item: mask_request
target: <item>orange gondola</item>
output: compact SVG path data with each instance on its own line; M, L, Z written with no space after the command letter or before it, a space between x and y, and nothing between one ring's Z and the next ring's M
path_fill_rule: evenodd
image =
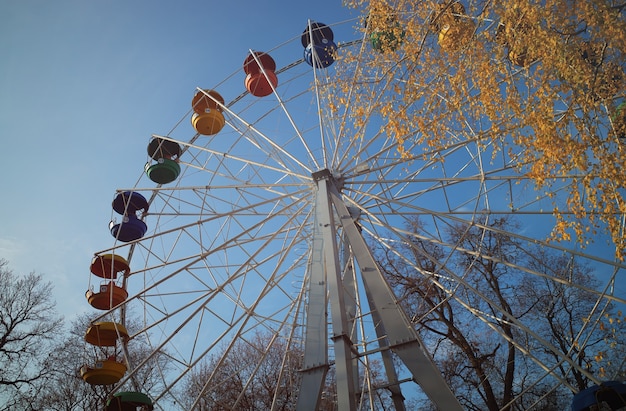
M245 79L245 86L248 91L253 95L257 97L263 97L271 94L277 85L278 81L277 77L273 71L266 71L264 75L263 73L248 74Z
M98 322L91 325L88 329L85 335L85 340L90 344L102 347L108 346L109 347L115 346L118 339L127 339L129 336L127 330L122 324L111 322Z
M119 273L126 275L130 272L130 267L128 262L123 257L112 254L105 254L94 257L89 270L96 276L109 279L116 279Z
M520 17L520 21L516 21L513 25L501 22L497 27L495 40L500 44L507 47L507 57L510 62L519 67L525 67L530 65L536 59L529 47L529 42L532 30L530 25Z
M124 302L128 297L128 292L123 288L117 285L112 281L101 284L99 291L97 293L91 290L87 291L86 297L90 305L95 308L101 310L108 310Z
M249 93L257 97L264 97L271 94L278 84L278 79L275 73L276 68L276 64L273 58L268 53L255 51L248 55L243 64L243 69L246 74L244 84Z

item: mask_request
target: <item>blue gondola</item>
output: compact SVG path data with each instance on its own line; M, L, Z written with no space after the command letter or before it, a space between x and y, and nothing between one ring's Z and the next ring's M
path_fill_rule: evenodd
M123 215L123 222L116 224L113 220L109 225L110 232L118 240L124 242L129 242L137 240L143 237L147 230L147 225L137 217L137 212L142 211L142 213L147 213L149 206L149 202L140 194L135 192L127 191L118 194L115 198L112 203L113 210L119 214Z
M132 215L124 216L123 222L119 223L111 222L109 227L112 235L114 237L120 241L125 242L129 242L137 240L143 237L147 230L147 225L143 221Z
M595 385L579 392L574 396L571 409L573 411L611 410L622 410L626 405L626 384L618 381L607 381L599 385Z
M143 212L147 212L149 206L148 202L145 197L140 194L136 192L126 191L127 192L122 192L117 195L116 196L112 203L113 210L122 215L126 215L135 214L138 210L143 210Z
M322 23L311 22L304 30L301 37L301 42L304 48L304 59L309 65L318 68L324 68L328 67L334 63L337 46L334 42L334 35L331 28Z

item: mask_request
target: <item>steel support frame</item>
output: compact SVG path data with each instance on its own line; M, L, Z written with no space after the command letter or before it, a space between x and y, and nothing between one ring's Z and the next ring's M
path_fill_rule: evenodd
M337 240L337 226L341 227L344 247L349 246L356 261L373 318L381 352L396 409L404 410L403 399L389 352L393 351L405 365L423 391L440 410L451 411L462 411L461 406L425 349L418 335L400 305L375 260L341 195L338 183L329 170L325 169L312 174L317 186L311 260L309 266L308 302L305 329L304 363L296 410L316 410L319 406L329 365L327 320L329 305L331 311L332 337L337 389L337 405L339 410L356 411L356 391L359 375L355 363L358 353L351 339L352 335L351 327L354 313L349 301L353 284L349 277L343 283ZM334 215L338 216L339 221L335 221Z

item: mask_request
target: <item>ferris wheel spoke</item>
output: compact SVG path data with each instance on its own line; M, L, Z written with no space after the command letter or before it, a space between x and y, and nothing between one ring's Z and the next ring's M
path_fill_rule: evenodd
M328 140L326 160L333 169L344 170L344 164L354 151L353 146L362 143L361 130L351 130L348 126L349 120L354 111L352 106L346 102L352 101L351 97L355 95L361 77L360 64L360 59L356 59L356 66L349 79L340 85L328 76L324 78L324 82L315 82L318 101L324 100L325 107L319 107L319 114L326 113L325 117L320 120L320 126L324 128ZM352 49L358 45L358 53L364 53L367 47L367 42L361 40L338 46ZM344 99L337 99L338 89L348 83L347 90L341 90L348 96ZM368 108L360 107L364 112L371 113L371 103Z
M309 174L311 170L302 162L266 134L260 130L253 124L247 122L241 117L228 107L225 107L225 111L237 122L232 121L228 124L237 132L239 136L249 142L251 146L265 153L268 160L271 159L278 162L283 168L279 169L283 172L293 172L293 167L289 167L285 162L281 161L283 158L292 162ZM310 155L310 148L309 148L297 127L293 124L293 120L285 106L283 110L294 127L294 130L305 148ZM270 150L266 151L261 149L263 142L269 145ZM281 106L284 106L284 102L280 100ZM258 141L253 137L259 137ZM203 147L200 149L207 149Z
M302 298L298 298L290 304L290 308L286 310L283 320L278 322L278 327L271 327L275 330L273 335L276 336L283 328L288 323L287 318L294 316L293 309L299 306L301 299ZM213 380L216 378L216 374L214 371L207 379L202 391L206 390L206 388L212 383L220 383ZM241 324L237 331L237 334L241 334L244 330L247 321L254 317L248 315ZM277 312L265 317L261 317L271 321L275 321L273 320L279 312ZM268 280L267 284L268 290L271 286L272 282ZM226 353L232 349L234 345L229 345ZM262 298L264 293L262 291L259 298ZM283 276L288 275L286 271L283 275ZM252 379L255 373L249 377ZM232 339L233 343L237 339ZM278 282L279 278L274 281ZM258 321L258 316L255 320ZM225 359L225 356L221 357Z
M494 331L516 346L516 348L533 360L538 365L546 371L546 376L553 371L549 367L545 365L544 361L533 355L527 348L503 333L501 328L492 325L496 322L500 322L505 321L509 323L535 339L544 347L550 349L553 354L559 358L559 364L566 363L582 372L587 373L585 369L581 367L557 348L553 346L547 341L544 340L531 329L512 316L509 311L504 309L488 296L472 286L467 281L464 275L459 275L443 266L439 270L445 272L445 277L453 282L476 295L489 306L491 310L496 310L498 316L484 311L473 306L467 301L459 296L458 288L454 287L450 288L440 282L437 278L445 278L440 274L425 272L419 267L414 265L414 262L398 251L393 247L386 248L408 264L412 265L416 271L429 276L429 281L434 284L476 317L489 326ZM451 249L455 249L462 252L468 250L458 250L455 245L448 245ZM570 282L564 282L568 286L575 286L575 284ZM565 379L558 379L564 384L569 384ZM422 253L420 249L414 247L415 252ZM426 258L433 258L427 254L421 254ZM406 244L410 244L410 240L407 237ZM407 235L411 236L415 234L407 232ZM430 236L423 239L430 239ZM593 378L590 374L588 377Z
M246 305L236 297L240 294L236 289L229 299L242 308L242 313L239 319L234 318L229 319L223 318L225 323L230 324L236 324L244 317L254 313L254 308L256 304L249 306ZM274 279L270 278L266 280L266 289L259 294L259 301L267 294L269 290L274 288L275 283L280 281L280 277ZM267 318L264 320L260 320L260 324L268 320L272 322L278 312L275 312L260 318ZM195 316L195 312L184 320L185 321L181 327L189 321ZM222 318L222 317L212 310L213 318ZM193 302L186 306L182 307L177 311L182 311L189 306L193 305ZM289 270L287 270L279 275L284 276L289 275ZM173 315L177 314L178 312L168 314L167 318L169 318ZM207 296L205 294L197 299L201 299ZM257 319L254 321L259 321L259 317L251 316ZM225 288L221 285L221 293ZM236 275L233 279L228 280L232 281L238 277ZM157 350L162 349L162 346L157 348ZM160 322L155 321L155 325ZM200 329L200 325L198 325L198 330ZM208 300L203 304L206 305ZM164 344L168 342L164 340ZM207 309L209 308L205 307L203 308ZM292 315L289 312L288 315ZM176 333L172 333L173 336Z
M430 211L414 212L403 212L403 216L429 216L434 220L438 220L450 226L471 224L481 230L488 231L507 236L529 246L539 246L545 249L551 249L555 251L566 253L575 257L579 257L592 263L597 263L609 267L613 267L611 276L609 280L613 278L617 270L626 268L626 265L617 262L597 255L587 253L582 250L575 250L570 247L551 242L547 239L540 239L526 236L520 233L505 231L487 225L477 218L469 222L464 218L464 213L455 214L446 212L440 213ZM362 209L364 218L368 218L377 226L403 237L411 234L400 226L397 222L398 212L382 213L372 213ZM434 244L447 247L448 249L460 251L479 256L479 252L470 252L457 245L446 243L441 240L434 240L442 237L440 233L426 237L420 237L420 240L433 242ZM520 266L512 266L512 268L521 270L537 276L542 276L554 281L551 276ZM500 212L491 211L483 216L492 215L496 216L517 215L519 213ZM568 283L568 285L599 296L597 291ZM603 297L621 303L624 299L602 294ZM551 212L538 212L529 214L536 216L551 216ZM498 262L509 266L510 263L503 261ZM374 236L382 239L384 235ZM407 224L411 224L411 220L406 220ZM468 213L472 216L476 213ZM482 258L489 258L482 255Z
M578 258L593 263L600 263L604 266L613 268L606 282L605 289L599 290L561 278L549 272L541 271L500 258L483 254L480 250L472 250L464 248L458 244L445 241L439 228L436 233L428 233L420 235L400 227L396 224L392 224L382 219L375 221L379 226L403 239L407 244L411 243L410 239L415 238L427 243L442 247L451 252L460 253L492 261L520 272L525 272L533 276L547 279L552 282L559 283L571 288L580 290L595 297L618 303L625 303L626 299L614 296L607 292L606 288L613 282L617 273L626 268L624 264L579 251L544 240L540 240L512 232L499 229L476 220L471 222L471 226L483 231L510 237L514 240L527 245L527 247L539 246L545 249L552 249L561 253L566 253L573 258ZM436 217L450 227L460 224L467 226L467 221L448 215ZM367 231L373 238L377 238L381 244L389 244L384 234L379 234L373 231ZM538 258L530 255L532 259Z
M257 202L243 205L234 209L227 210L218 212L216 209L214 214L201 220L196 220L191 222L169 230L165 230L148 237L144 237L144 239L149 239L163 236L180 230L203 225L219 219L228 218L233 212L237 212L241 215L264 215L264 212L259 210L265 210L266 206L281 205L274 213L276 216L287 212L290 208L295 206L303 198L298 196L306 193L305 189L299 192L288 193L269 198L262 198ZM285 200L293 200L293 202L289 202ZM233 205L227 202L226 205Z
M250 159L233 155L228 152L222 152L210 148L197 145L188 144L187 147L192 148L198 151L208 153L216 158L218 162L225 161L225 160L238 162L243 165L247 165L274 172L282 173L304 180L305 180L309 177L302 174L298 174L291 171L282 164L279 164L283 167L277 167ZM211 172L204 163L196 166L198 169ZM276 156L272 156L268 155L267 158L276 159ZM307 170L307 168L302 164L303 169ZM224 170L224 167L220 167L219 170ZM226 179L232 176L225 175ZM187 165L194 166L191 163ZM260 134L262 133L258 132L256 133Z
M258 223L257 227L253 227L249 230L245 231L230 239L223 245L216 245L204 253L199 257L203 260L216 252L225 252L229 249L234 247L239 250L246 251L246 243L252 244L250 251L255 251L248 254L247 261L241 262L232 267L238 270L231 274L229 278L231 280L236 279L251 272L255 272L263 279L263 274L258 271L258 267L265 266L267 261L275 258L278 256L283 256L279 263L283 264L284 256L280 250L265 257L265 260L255 260L256 256L261 252L264 244L273 242L277 236L284 236L286 232L292 231L289 224L292 224L292 219L295 219L298 213L294 213L292 217L284 222L282 227L274 228L269 232L263 236L255 235L253 230L265 224L265 221ZM302 233L296 232L292 235L285 236L285 238L292 238L292 241L296 241ZM224 284L220 282L216 282L211 288L216 287L222 289L224 288ZM251 233L251 237L242 241L237 239L237 237L242 237ZM190 270L189 265L184 270ZM196 259L192 264L200 261ZM250 267L248 270L244 267ZM174 278L170 276L168 279Z
M231 240L218 246L222 250L225 246L234 247L239 247L244 244L245 235L251 239L246 241L254 242L255 230L277 217L283 215L298 216L297 206L298 202L302 202L302 198L298 196L298 192L292 192L281 196L262 200L256 203L240 206L242 207L234 211L242 217L248 215L257 219L257 216L263 218L251 226L245 226L238 224L239 228L235 234L226 232L222 235L214 235L222 232L223 228L212 234L215 241L221 237ZM195 255L189 256L175 260L171 258L171 254L181 241L183 237L198 244L194 233L197 227L209 226L215 222L219 222L224 227L225 222L232 221L231 215L234 210L230 209L210 216L200 220L195 219L186 224L181 224L171 229L162 231L152 236L144 237L144 241L136 244L149 256L156 258L163 266L167 264L173 265L193 259ZM155 247L155 241L162 238L168 238L174 236L169 242L171 250L165 254L165 258L158 256L161 252L159 248ZM273 204L272 213L254 211ZM149 267L145 269L133 271L132 275L153 269ZM118 250L122 247L117 247L101 251L103 253ZM282 207L277 206L283 202ZM286 202L283 200L291 200Z

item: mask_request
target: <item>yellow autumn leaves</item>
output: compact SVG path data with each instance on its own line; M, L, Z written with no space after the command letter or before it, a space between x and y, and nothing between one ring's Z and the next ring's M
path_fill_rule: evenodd
M373 50L358 66L359 74L377 87L347 87L344 104L356 105L357 128L374 116L381 121L381 127L397 141L399 154L412 159L455 143L455 139L475 138L496 152L503 151L516 160L520 173L532 180L538 193L565 190L565 201L553 203L555 219L553 239L574 239L584 246L600 231L609 234L616 247L616 258L623 260L626 252L624 232L626 169L626 142L620 137L626 128L626 116L616 109L623 100L625 87L626 19L620 4L604 0L550 0L540 1L516 0L476 1L347 0L347 5L362 10L368 16L365 34L370 30L388 34L396 42L391 46ZM447 24L450 33L456 30L454 45L440 33ZM339 81L356 82L358 77L351 74ZM451 29L456 24L471 30ZM349 63L355 56L342 56Z

